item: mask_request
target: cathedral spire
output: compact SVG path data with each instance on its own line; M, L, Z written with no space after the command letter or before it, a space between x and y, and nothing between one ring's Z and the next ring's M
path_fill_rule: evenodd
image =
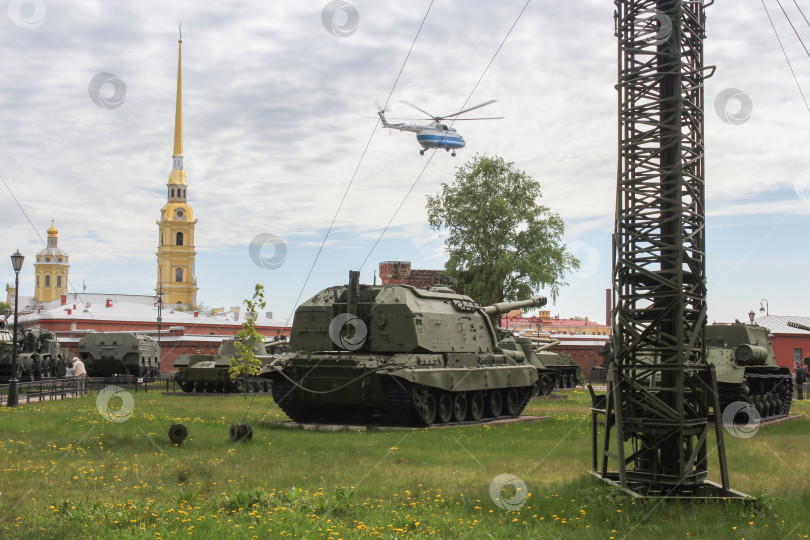
M180 158L174 160L173 169L182 169L183 143L182 116L182 23L179 27L178 52L178 67L177 84L176 107L174 145L173 158Z

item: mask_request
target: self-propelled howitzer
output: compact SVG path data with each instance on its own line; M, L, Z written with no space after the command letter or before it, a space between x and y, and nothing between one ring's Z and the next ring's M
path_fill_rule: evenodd
M482 307L470 298L443 287L420 289L405 285L360 285L358 272L350 272L349 284L325 289L302 304L296 311L291 331L290 351L263 369L262 375L273 380L272 395L280 407L293 421L303 422L320 420L346 422L356 418L370 419L375 415L384 415L395 424L410 425L470 421L520 415L527 403L538 377L536 368L524 361L517 361L498 348L498 335L489 317L513 309L544 305L543 297Z

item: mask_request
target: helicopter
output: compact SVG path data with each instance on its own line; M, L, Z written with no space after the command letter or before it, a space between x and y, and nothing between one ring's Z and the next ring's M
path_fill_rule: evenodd
M407 100L402 102L427 115L432 122L426 125L419 124L389 123L384 116L386 110L379 107L378 114L384 128L395 129L401 131L416 132L417 141L422 147L419 155L424 155L425 151L431 148L443 148L447 151L452 151L451 155L456 157L456 150L465 147L465 139L454 129L441 121L450 118L457 120L489 120L500 119L504 117L455 119L455 117L473 110L495 103L498 100L491 100L486 102L450 115L440 116L435 116Z

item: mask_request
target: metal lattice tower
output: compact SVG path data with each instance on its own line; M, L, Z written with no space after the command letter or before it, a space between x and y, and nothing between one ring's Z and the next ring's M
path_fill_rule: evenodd
M619 41L619 161L613 257L615 359L608 376L608 393L605 400L606 430L600 450L594 433L594 468L597 475L639 496L741 496L729 489L721 427L715 427L723 487L707 481L709 420L710 409L719 410L713 369L705 363L704 329L706 320L705 233L703 41L705 36L705 7L702 0L616 0L616 35ZM618 466L618 471L607 470L612 459Z

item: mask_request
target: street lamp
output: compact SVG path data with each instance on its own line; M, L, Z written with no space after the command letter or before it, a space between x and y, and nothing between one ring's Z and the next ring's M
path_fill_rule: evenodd
M19 276L24 260L24 256L17 250L11 257L12 265L15 272L15 287L14 310L14 319L12 340L12 353L11 376L9 383L9 392L7 405L10 407L18 405L18 378L17 355L17 338L18 316L18 304Z
M765 312L767 317L769 314L768 307L768 303L767 299L762 299L760 302L760 307L759 311L761 312ZM764 306L763 308L763 304L764 302Z
M754 321L756 315L754 311L752 309L748 314L751 325L752 323L753 325Z
M161 340L162 320L163 296L162 281L159 286L159 289L157 297L157 319L158 341L159 348L158 359L158 369L160 369L160 365L162 358Z

